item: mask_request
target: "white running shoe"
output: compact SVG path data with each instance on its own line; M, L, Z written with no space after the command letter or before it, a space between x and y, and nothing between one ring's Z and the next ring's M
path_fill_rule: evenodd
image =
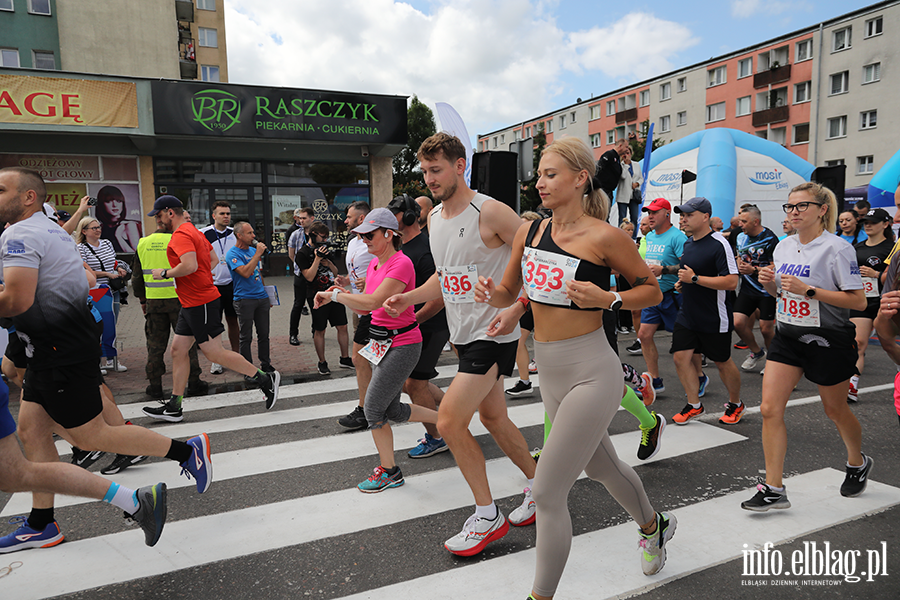
M508 520L511 525L519 527L529 525L535 522L536 506L532 496L532 489L527 487L523 491L524 495L524 499L521 505L510 513Z
M758 354L750 353L742 364L741 368L746 371L750 371L755 370L764 359L765 359L766 353L762 348Z
M668 512L657 513L657 528L654 534L648 536L639 530L639 546L641 550L641 564L644 575L653 575L659 572L665 564L666 558L666 552L665 545L674 535L678 521L673 514Z
M509 530L509 524L499 510L497 516L494 520L485 519L474 514L468 518L463 527L462 531L445 542L445 547L449 552L461 556L472 556L481 552L487 544L503 537Z
M112 360L107 360L106 364L100 367L108 371L119 372L127 372L127 367L120 362Z
M222 365L216 363L212 363L210 369L210 373L213 374L221 374L225 371Z

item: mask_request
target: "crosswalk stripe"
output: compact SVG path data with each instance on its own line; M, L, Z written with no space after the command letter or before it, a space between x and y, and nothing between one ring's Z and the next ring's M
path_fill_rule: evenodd
M374 528L472 505L471 493L458 469L451 468L406 477L407 485L381 494L362 495L354 488L169 523L161 540L153 549L138 544L140 533L134 531L69 542L35 554L4 587L12 597L46 597L159 574L254 553L262 552L355 532L359 523ZM661 452L663 458L734 442L746 438L717 427L698 424L694 427L675 429ZM518 493L524 483L523 475L507 458L488 461L487 472L497 498ZM634 455L638 435L633 432L612 436L618 452L629 465L638 462ZM342 518L351 511L359 517L354 519ZM217 470L228 470L226 459ZM272 519L273 514L285 515L284 519ZM52 566L53 578L45 576ZM252 475L256 470L238 476ZM443 539L429 542L443 543Z

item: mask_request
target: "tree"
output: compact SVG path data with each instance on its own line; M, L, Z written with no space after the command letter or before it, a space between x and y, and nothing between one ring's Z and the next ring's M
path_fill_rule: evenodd
M418 168L417 152L422 142L436 132L436 125L432 110L414 95L407 112L408 130L408 144L393 159L393 184L395 196L406 192L413 196L426 195L427 190L421 180L421 174Z
M535 177L531 180L523 183L520 193L520 206L522 211L534 211L541 202L539 195L536 190L537 177L536 173L538 168L541 155L546 145L546 136L542 125L536 125L535 129L537 133L533 140L534 144L533 157L533 162Z
M640 135L636 138L629 140L629 144L632 150L632 160L636 162L642 160L645 153L646 139L649 129L649 120L646 120L641 123L640 131ZM652 146L652 150L656 150L667 143L660 138L661 137L654 136Z

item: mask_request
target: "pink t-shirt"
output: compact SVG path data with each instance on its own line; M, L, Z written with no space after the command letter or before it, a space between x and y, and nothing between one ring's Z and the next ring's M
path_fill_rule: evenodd
M377 289L386 278L394 279L405 283L404 292L412 291L415 287L415 272L412 261L400 251L394 254L382 267L376 257L368 264L366 279L366 289ZM398 329L410 325L416 321L414 309L410 306L396 318L389 317L382 306L371 313L373 324L382 326L392 329ZM422 341L422 336L418 326L416 328L393 337L392 346L400 346L418 343Z

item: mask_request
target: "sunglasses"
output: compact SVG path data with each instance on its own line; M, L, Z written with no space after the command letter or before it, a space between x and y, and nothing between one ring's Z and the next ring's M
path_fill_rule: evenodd
M360 233L359 235L364 239L368 241L372 241L374 237L377 230L374 231L366 233Z

